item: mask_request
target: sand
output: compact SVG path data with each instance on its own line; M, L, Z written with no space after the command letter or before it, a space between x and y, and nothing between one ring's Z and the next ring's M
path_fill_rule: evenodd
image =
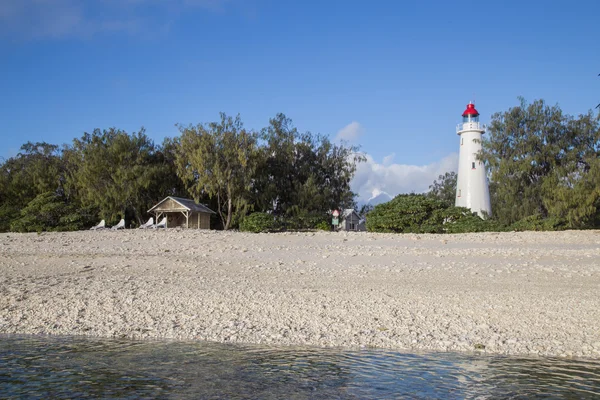
M30 234L0 234L0 333L17 334L83 335L107 337L153 338L289 345L339 346L348 348L373 347L405 351L432 350L600 358L600 231L575 231L544 233L494 233L451 235L404 235L361 233L296 233L262 234L168 229L159 231L139 230Z

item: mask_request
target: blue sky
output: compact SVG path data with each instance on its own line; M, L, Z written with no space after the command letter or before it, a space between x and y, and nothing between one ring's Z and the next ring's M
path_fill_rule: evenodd
M143 126L156 142L179 133L173 125L215 121L220 111L233 115L240 113L246 127L259 130L279 111L291 118L299 130L347 138L368 154L368 162L360 166L352 186L363 201L383 190L390 194L426 190L436 176L457 167L458 138L454 130L468 101L474 101L485 123L493 113L518 104L517 95L531 101L541 98L573 115L587 112L600 102L600 54L598 50L600 1L430 1L408 2L401 1L165 0L0 0L0 157L14 156L26 141L44 141L56 144L69 143L84 132L112 126L132 132Z

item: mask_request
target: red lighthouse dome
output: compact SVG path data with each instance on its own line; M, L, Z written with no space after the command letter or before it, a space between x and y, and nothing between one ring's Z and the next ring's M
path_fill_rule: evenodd
M474 117L479 116L479 114L477 110L476 111L475 106L473 103L469 103L467 106L466 110L463 112L462 116L465 117L469 116Z

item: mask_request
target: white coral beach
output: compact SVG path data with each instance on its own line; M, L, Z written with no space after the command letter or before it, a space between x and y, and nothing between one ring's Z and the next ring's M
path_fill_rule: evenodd
M352 347L369 346L405 350L479 351L508 354L532 354L600 358L600 231L577 231L538 233L493 233L450 235L404 235L361 233L296 233L262 234L168 229L160 231L130 230L32 234L0 234L0 333L44 334L144 338L165 338L286 345L291 344Z

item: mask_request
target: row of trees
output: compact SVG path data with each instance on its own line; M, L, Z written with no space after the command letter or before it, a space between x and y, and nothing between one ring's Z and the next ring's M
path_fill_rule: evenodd
M326 137L309 133L299 133L285 115L279 113L260 133L245 129L240 118L222 114L217 122L179 127L180 136L157 145L142 131L131 134L115 129L87 133L62 148L46 143L24 144L20 153L0 164L0 231L69 230L87 228L101 218L115 222L122 217L138 225L147 217L146 211L159 200L168 195L191 197L218 212L218 223L225 229L237 227L246 216L254 212L265 213L273 217L277 227L310 228L328 220L327 210L355 207L355 200L349 184L357 166L363 159L356 147L331 143ZM456 173L448 173L435 180L427 195L403 195L391 202L377 207L368 215L367 225L370 230L395 231L444 231L589 228L600 226L600 117L591 112L575 117L564 114L558 106L549 106L541 99L528 104L521 98L521 104L506 111L494 114L483 141L481 160L485 162L489 176L493 215L484 225L453 206L456 187ZM397 214L414 215L409 220L400 218ZM257 217L253 226L265 219ZM452 229L447 225L448 221L455 221Z
M357 164L362 158L356 147L332 143L324 136L298 132L286 116L279 113L260 133L245 129L239 116L233 118L221 113L219 121L195 126L179 126L181 135L157 145L143 131L130 134L114 128L86 133L62 148L48 143L28 143L22 146L20 153L0 164L0 231L83 230L101 218L115 222L122 217L133 225L139 225L147 216L147 210L158 201L168 195L189 197L206 204L218 213L218 224L227 229L238 226L242 218L251 212L266 212L302 227L302 221L324 220L326 211L335 208L348 208L355 205L350 183Z
M213 198L224 229L238 225L241 219L251 211L268 213L276 217L287 218L303 227L301 221L326 218L326 211L337 208L349 208L355 206L355 196L350 187L350 181L354 174L357 163L364 159L357 147L331 143L327 137L310 133L299 133L292 125L292 121L283 114L279 114L259 133L244 130L240 117L232 118L221 113L221 121L203 125L180 127L181 135L175 159L178 174L194 198Z

